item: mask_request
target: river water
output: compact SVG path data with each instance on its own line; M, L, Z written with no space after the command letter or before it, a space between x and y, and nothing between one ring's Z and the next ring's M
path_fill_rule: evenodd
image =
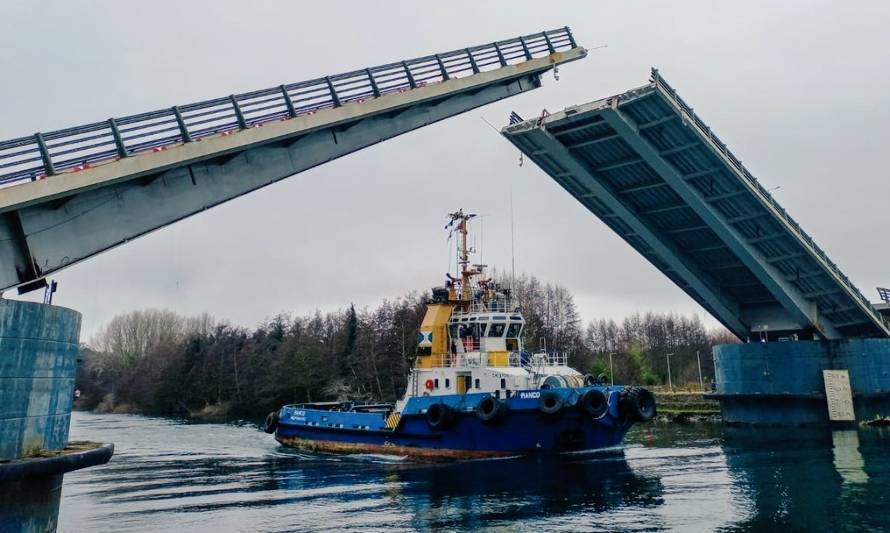
M795 429L762 431L707 425L650 424L633 428L620 452L563 456L556 459L529 458L479 461L442 465L415 464L374 456L342 457L305 454L283 448L252 424L192 424L170 419L123 415L104 415L75 412L72 417L71 440L113 441L117 451L109 464L65 476L59 520L60 531L179 531L188 533L238 531L428 530L567 531L673 530L692 531L847 531L884 529L890 522L890 431L872 428L841 431Z

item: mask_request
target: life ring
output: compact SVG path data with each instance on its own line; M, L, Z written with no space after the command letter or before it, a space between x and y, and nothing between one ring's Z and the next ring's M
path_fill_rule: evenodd
M538 408L541 413L545 415L552 416L558 415L564 406L565 402L562 396L555 392L547 390L541 393L538 404Z
M585 413L594 418L598 419L605 415L609 407L608 399L606 395L603 391L596 389L591 389L584 393L579 402L579 406Z
M434 386L434 381L431 379L427 379L425 383L425 388L429 390L432 390Z
M507 408L506 404L502 402L490 395L488 395L479 402L476 407L476 415L483 423L490 424L496 423L498 421L506 414Z
M425 414L427 423L432 430L444 430L451 426L455 418L455 414L452 408L445 404L441 403L435 403L430 405Z
M264 426L264 431L269 434L274 433L278 426L279 422L279 414L276 410L268 414L265 421Z
M653 418L657 415L656 402L652 393L646 389L638 387L630 387L623 390L619 396L619 408L622 414L631 420L642 421L647 421Z

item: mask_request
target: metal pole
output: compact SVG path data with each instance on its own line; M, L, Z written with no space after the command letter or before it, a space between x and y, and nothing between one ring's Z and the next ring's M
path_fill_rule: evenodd
M409 67L405 61L402 61L401 64L403 68L407 78L409 85L411 89L415 89L417 86L413 76Z
M44 141L42 134L38 132L34 135L43 164L46 175L51 176L56 174L56 172L52 160L51 155Z
M609 354L610 372L610 382L611 386L614 386L614 372L612 356L615 354L611 353Z
M296 110L293 104L293 102L285 85L280 85L279 87L284 99L284 101L288 111L288 116L291 118L296 118L297 114Z
M696 353L697 359L699 376L700 380L700 387L702 392L704 392L703 379L701 367L700 353L698 350Z
M247 129L247 125L246 121L239 104L235 95L233 94L229 98L233 108L238 125L240 129Z
M674 354L670 353L667 353L669 354L666 354L667 364L667 369L669 385L671 392L673 392L670 363L670 356Z

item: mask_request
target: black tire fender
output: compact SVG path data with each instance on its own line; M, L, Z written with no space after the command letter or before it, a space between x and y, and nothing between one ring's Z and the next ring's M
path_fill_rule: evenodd
M483 423L492 424L500 420L506 412L507 408L506 404L490 395L489 395L480 400L476 407L476 415Z
M657 414L656 402L653 394L646 389L638 387L630 387L625 389L620 393L619 400L619 409L623 416L635 421L647 421L653 419Z
M432 430L442 430L447 429L453 424L455 417L455 413L453 409L444 403L433 403L428 408L425 414L427 423Z
M583 394L578 404L586 414L596 419L603 417L608 412L609 406L609 400L607 395L602 391L598 389L590 389Z
M538 408L541 413L545 415L552 416L559 414L565 405L565 401L561 395L552 391L544 390L541 394L538 404Z
M271 434L275 432L279 424L279 415L278 411L273 411L268 414L265 421L263 430L267 433Z

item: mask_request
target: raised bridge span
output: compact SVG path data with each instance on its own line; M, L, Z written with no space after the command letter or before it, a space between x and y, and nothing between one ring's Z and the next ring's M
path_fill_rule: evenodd
M540 87L540 75L560 64L586 57L586 49L577 46L569 27L557 29L286 85L48 132L0 142L0 291L17 286L20 293L46 286L45 277L86 258L221 203L349 153L480 106Z
M888 322L693 111L654 69L649 84L611 97L567 108L560 112L505 127L501 133L582 204L742 340L776 340L784 337L834 339L890 336Z

